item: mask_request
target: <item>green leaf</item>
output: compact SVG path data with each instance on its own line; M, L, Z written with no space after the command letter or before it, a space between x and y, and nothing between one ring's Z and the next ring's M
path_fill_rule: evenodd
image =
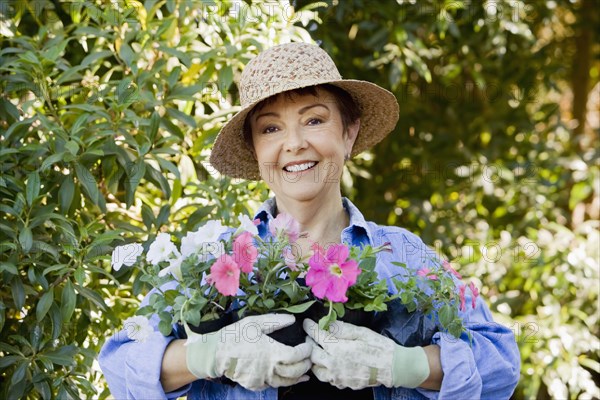
M21 215L22 212L26 203L26 199L25 198L21 192L19 192L16 197L15 204L14 202L13 208L16 214L17 215Z
M141 210L142 214L142 219L144 224L148 230L150 230L155 220L154 215L152 210L148 205L144 203Z
M21 310L24 306L26 297L24 287L22 282L19 276L15 276L12 280L10 285L13 299L15 306L16 310Z
M154 143L160 125L160 121L161 119L160 115L157 111L153 111L153 112L150 119L150 124L148 129L147 136L152 144L153 143Z
M70 140L65 144L65 148L74 156L76 156L78 153L80 148L76 141Z
M119 50L119 54L120 58L124 61L127 66L131 67L134 59L135 58L135 54L130 46L126 43L122 43L120 48Z
M292 306L282 308L278 308L275 310L280 310L289 312L290 313L301 313L309 309L315 302L315 300L313 300L305 303L303 303Z
M79 286L83 286L83 285L85 281L85 270L83 267L79 266L75 271L74 275L75 279L75 280Z
M455 319L450 325L448 328L448 332L456 338L460 337L463 331L462 321L459 319Z
M345 314L345 308L343 303L333 303L333 309L334 311L340 318L344 316Z
M148 305L140 308L136 311L136 315L147 316L154 314L154 309L152 306Z
M75 290L81 295L100 308L100 309L105 310L107 306L104 300L100 294L85 287L79 285L75 285Z
M18 361L23 359L23 357L22 356L14 355L4 355L0 360L0 369L1 369L5 368L17 362Z
M92 53L88 55L82 60L81 65L81 66L86 67L95 63L97 60L109 57L111 57L115 54L111 51L105 50L104 51L100 51Z
M171 193L171 189L167 180L165 176L159 171L152 167L153 166L148 165L146 169L146 178L158 186L159 186L162 192L166 198L169 198Z
M162 206L156 219L156 227L158 228L167 223L170 213L171 206L169 204L165 204L167 205Z
M129 168L127 170L127 179L125 187L126 189L126 203L129 207L133 202L136 190L145 174L146 170L146 166L143 158L139 157L134 163L129 164Z
M38 172L33 172L28 175L26 187L26 196L27 204L31 206L39 194L40 184L40 177Z
M99 193L97 183L95 179L88 169L82 165L76 162L75 167L76 175L80 183L83 187L85 191L90 199L94 204L98 205L99 201L98 202Z
M186 309L183 314L183 319L191 325L197 325L200 323L201 317L200 313L198 310L194 310ZM169 331L170 332L166 334L168 334L171 332Z
M54 300L54 288L50 288L47 292L42 295L37 305L36 312L36 316L38 323L44 318L51 306Z
M77 296L74 289L73 285L70 279L67 279L65 284L63 288L61 299L61 311L62 319L64 323L68 323L70 320L75 308Z
M335 311L332 311L331 314L328 314L319 319L318 325L321 330L329 331L329 327L331 323L335 321L337 319L337 315Z
M61 212L66 214L71 207L73 201L75 190L74 180L71 175L65 177L63 182L60 187L58 195L59 197L60 208Z
M168 305L172 305L175 303L175 299L182 294L180 292L176 290L167 290L164 294L165 299Z
M16 369L13 373L10 382L11 382L11 386L14 386L18 385L21 381L25 379L27 369L29 365L29 360L26 359L21 361Z
M174 118L175 118L184 124L184 126L190 126L188 127L196 128L196 122L194 118L176 109L172 108L167 108L166 110L169 115Z
M33 242L33 238L31 230L28 226L27 226L23 228L19 234L19 242L24 252L28 253L30 250L32 246Z
M54 301L48 313L52 326L52 332L51 336L52 340L56 340L61 333L63 325L61 313L57 303Z
M56 163L60 161L63 161L66 152L62 152L54 154L53 154L43 160L40 170L43 172L49 168L51 166Z
M441 308L439 312L439 318L441 325L445 328L449 327L449 326L452 321L453 317L453 313L451 308L448 304L444 304Z
M50 400L52 397L52 392L50 386L47 381L43 380L44 381L36 382L35 381L34 386L37 392L41 395L42 399L46 400L46 399ZM44 374L40 374L44 377L47 376Z
M273 299L269 298L266 298L263 303L266 308L268 309L272 309L275 305L275 301Z
M55 350L44 353L44 356L51 360L55 364L66 366L73 366L77 363L75 358L79 351L77 347L73 345L67 345Z
M165 336L167 336L171 334L172 328L170 321L165 320L161 319L159 323L159 331ZM193 324L196 325L198 324Z
M16 267L13 263L5 262L0 262L0 273L5 272L5 271L13 275L18 275L18 271Z

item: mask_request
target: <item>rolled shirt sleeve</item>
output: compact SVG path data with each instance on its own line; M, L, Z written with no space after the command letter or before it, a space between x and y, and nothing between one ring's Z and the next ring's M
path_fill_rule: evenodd
M126 331L122 330L108 339L101 351L99 357L99 363L112 395L119 399L167 399L176 398L187 392L189 385L175 392L165 393L160 382L160 377L163 354L167 346L175 337L164 337L160 332L154 332L143 342L137 342L130 340L127 336Z
M133 341L127 336L127 332L123 330L108 338L101 350L98 360L113 397L117 399L171 399L179 397L186 393L191 385L186 386L174 392L165 393L160 380L163 355L168 345L176 337L162 335L158 330L158 318L155 314L149 321L154 330L151 335L142 342ZM152 293L152 290L142 302L142 306L147 305L147 300Z
M478 298L476 308L465 316L465 325L472 338L465 333L458 339L449 334L439 332L434 335L432 343L440 346L440 353L441 363L444 375L440 392L420 389L418 390L428 398L448 399L508 399L512 394L518 382L520 374L520 356L513 332L506 327L493 321L486 305Z

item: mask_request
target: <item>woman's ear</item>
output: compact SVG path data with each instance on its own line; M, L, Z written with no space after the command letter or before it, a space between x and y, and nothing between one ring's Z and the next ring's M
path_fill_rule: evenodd
M348 126L346 132L345 144L346 148L346 154L349 155L352 153L352 149L355 142L357 138L360 128L360 119L357 119L357 120Z

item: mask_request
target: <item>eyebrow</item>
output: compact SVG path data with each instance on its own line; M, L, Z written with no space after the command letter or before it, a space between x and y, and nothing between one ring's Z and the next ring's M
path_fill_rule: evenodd
M330 111L329 107L326 105L322 103L316 103L303 107L297 112L301 115L308 111L310 109L317 107L322 107ZM265 112L258 115L253 119L257 122L260 118L270 116L279 117L279 113L273 112Z

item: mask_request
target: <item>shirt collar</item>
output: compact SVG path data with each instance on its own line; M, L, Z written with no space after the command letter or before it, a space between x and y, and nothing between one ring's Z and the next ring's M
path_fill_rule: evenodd
M349 226L342 231L342 240L347 243L354 245L365 244L374 245L373 239L367 222L358 208L348 199L344 197L342 201L345 208L350 218Z
M276 206L275 198L269 198L260 207L255 214L254 219L258 219L260 221L257 227L259 236L264 239L270 234L268 228L269 223L274 219L274 217Z
M348 214L350 219L349 225L342 232L341 238L343 242L354 245L363 244L368 244L373 246L373 239L368 224L360 210L348 199L344 197L342 201L344 208ZM276 201L274 197L266 200L257 211L254 218L261 220L258 227L260 236L263 237L268 234L268 225L274 218L276 207Z

